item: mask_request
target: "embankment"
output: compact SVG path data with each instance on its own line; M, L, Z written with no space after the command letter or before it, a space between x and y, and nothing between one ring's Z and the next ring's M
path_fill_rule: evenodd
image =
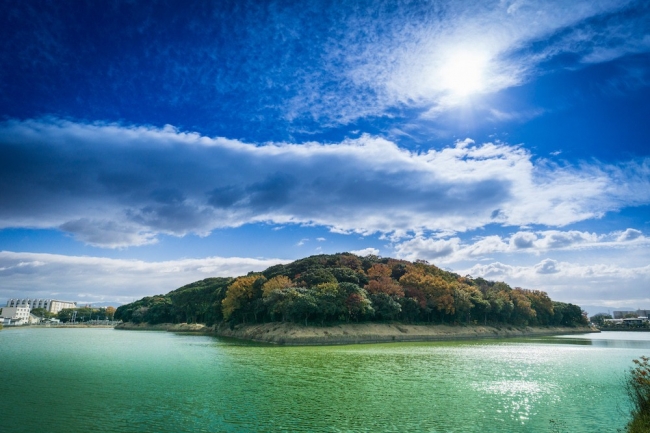
M133 330L156 331L181 332L214 333L214 327L208 327L203 324L190 324L184 323L176 324L166 323L153 325L146 323L141 323L137 324L129 322L124 323L124 322L115 326L115 329L124 330Z
M209 327L199 324L163 324L155 325L126 323L118 325L115 329L140 330L151 330L177 332L196 332L243 340L284 345L333 345L396 342L424 341L464 340L543 336L600 332L596 329L587 327L574 328L566 327L517 327L506 325L500 327L480 326L413 325L395 323L389 324L370 323L346 324L327 326L306 326L294 323L241 324L231 328L225 324Z
M264 324L238 325L231 329L223 324L215 328L214 333L219 336L284 345L332 345L395 342L423 341L466 340L494 338L502 338L543 336L599 332L595 329L587 327L578 328L558 327L526 327L518 328L507 325L500 327L478 326L417 325L368 323L352 324L344 324L322 327L308 326L292 323L268 323Z

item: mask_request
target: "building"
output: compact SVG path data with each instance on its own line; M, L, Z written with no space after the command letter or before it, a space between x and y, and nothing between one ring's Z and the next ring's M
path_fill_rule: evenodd
M5 324L17 325L21 325L31 323L30 320L30 308L27 306L17 306L15 307L2 307L0 312L0 316Z
M613 314L613 318L616 319L621 319L625 318L625 316L648 317L650 312L650 310L638 309L640 310L630 311L614 311Z
M604 319L604 324L611 326L624 326L629 327L642 326L648 322L648 317L639 317L637 318L611 319Z
M31 309L42 308L51 313L55 314L64 309L78 308L76 302L63 301L51 299L8 299L6 306L9 307L15 307L19 306L24 307L28 307Z
M639 317L637 318L628 318L622 319L626 326L641 326L648 321L648 317Z

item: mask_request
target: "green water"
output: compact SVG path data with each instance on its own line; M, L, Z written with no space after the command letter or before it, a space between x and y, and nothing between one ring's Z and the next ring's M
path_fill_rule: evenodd
M634 358L650 354L650 333L603 333L576 337L451 343L414 343L326 347L277 347L245 344L203 336L104 329L6 329L0 332L0 432L7 432L277 432L282 431L333 432L551 432L549 420L556 419L564 432L614 432L626 424L628 408L623 385L624 376Z

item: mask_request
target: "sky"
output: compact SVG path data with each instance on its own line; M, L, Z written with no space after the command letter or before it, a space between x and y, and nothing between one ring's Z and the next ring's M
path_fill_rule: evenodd
M315 254L350 252L430 262L446 270L546 292L555 300L614 308L650 308L650 2L625 0L345 1L211 1L53 1L5 0L0 5L0 303L9 298L52 298L88 303L124 303L212 276L235 276Z

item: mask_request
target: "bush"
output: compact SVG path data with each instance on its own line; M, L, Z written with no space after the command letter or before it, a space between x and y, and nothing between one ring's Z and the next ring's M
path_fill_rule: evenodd
M632 404L632 419L627 427L627 433L645 433L650 432L650 358L644 356L633 361L636 366L631 369L626 383L628 396L630 397Z

